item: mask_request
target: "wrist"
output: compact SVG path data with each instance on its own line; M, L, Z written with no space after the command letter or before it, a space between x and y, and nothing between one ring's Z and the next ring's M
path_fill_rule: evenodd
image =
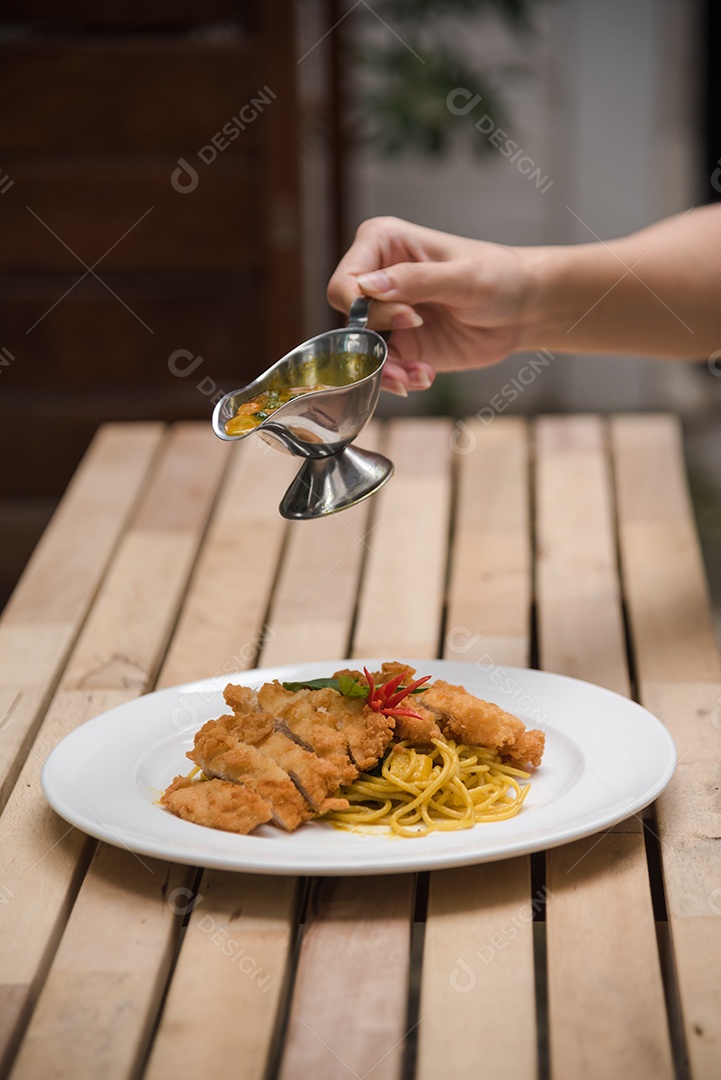
M580 246L550 246L524 249L522 253L527 277L527 301L522 325L520 347L525 350L549 348L559 351L571 347L568 342L569 329L579 316L576 312L579 306L579 257L581 253Z
M522 337L524 349L547 348L557 352L572 352L580 349L592 351L603 346L605 318L599 323L599 315L606 315L608 303L617 301L620 294L605 300L623 275L623 267L608 245L590 243L586 244L551 246L527 249L524 254L529 282L529 299ZM598 305L604 308L603 313L598 310Z

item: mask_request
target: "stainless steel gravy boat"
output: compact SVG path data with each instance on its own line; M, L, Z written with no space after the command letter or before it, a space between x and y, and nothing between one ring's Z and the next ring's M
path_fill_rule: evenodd
M385 456L350 445L371 417L379 398L382 370L387 357L387 346L382 336L367 328L368 300L359 297L352 304L347 327L328 331L300 344L251 383L224 396L215 407L211 423L217 437L232 442L255 434L271 445L305 460L279 505L281 515L290 519L313 519L348 508L376 492L393 474L393 465ZM225 424L236 415L239 406L265 391L321 384L327 388L306 393L277 408L255 428L237 435L227 435Z

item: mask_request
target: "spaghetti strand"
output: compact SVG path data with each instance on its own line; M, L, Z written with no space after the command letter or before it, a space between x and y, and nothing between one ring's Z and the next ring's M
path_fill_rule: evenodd
M363 774L339 793L350 802L349 808L328 813L322 818L346 830L376 832L380 825L403 837L425 836L432 832L471 828L475 823L507 820L519 812L531 786L517 781L530 779L530 774L503 762L499 754L486 748L454 743L450 740L434 739L428 748L409 747L405 742L397 743L383 761L380 775Z

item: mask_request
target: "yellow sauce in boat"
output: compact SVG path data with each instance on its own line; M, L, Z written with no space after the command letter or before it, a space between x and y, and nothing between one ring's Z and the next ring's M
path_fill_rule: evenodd
M284 404L296 398L308 393L331 388L325 384L317 384L307 387L290 387L279 390L270 390L262 392L239 407L234 417L227 421L225 425L226 435L240 435L252 430L257 427L270 415Z

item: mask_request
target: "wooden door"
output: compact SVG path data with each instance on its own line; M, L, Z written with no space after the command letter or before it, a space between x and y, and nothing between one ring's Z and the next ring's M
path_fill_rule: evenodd
M45 0L13 0L6 4L0 58L0 455L0 540L5 539L5 577L11 579L52 504L63 489L97 425L106 419L209 418L215 395L246 382L303 337L300 279L301 235L293 4L284 0L184 0L125 0L98 5L83 0L57 5Z

